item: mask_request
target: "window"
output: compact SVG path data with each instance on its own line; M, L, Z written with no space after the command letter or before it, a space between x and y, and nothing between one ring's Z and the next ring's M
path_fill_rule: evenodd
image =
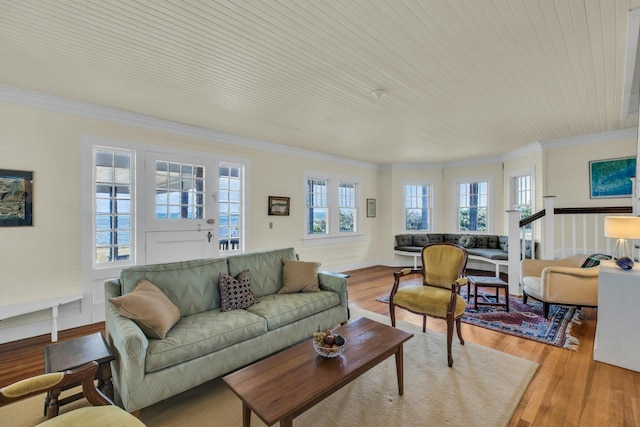
M527 174L525 175L520 175L512 177L512 190L513 188L512 201L513 209L521 212L521 219L531 216L533 212L532 195L533 191L532 184L532 174ZM530 232L531 228L531 224L527 224L524 228Z
M305 176L305 197L306 201L305 212L305 236L312 238L350 236L356 235L359 231L359 209L360 201L358 180L353 178L333 176L324 176L314 173L315 176Z
M462 182L458 183L458 231L468 231L487 232L488 203L488 189L489 185L487 181L477 181L475 182Z
M432 192L431 185L417 184L404 184L404 226L406 231L427 231L431 230L431 216Z
M243 174L244 168L240 165L221 163L219 167L219 200L218 204L219 212L219 238L220 250L242 250L242 216Z
M307 232L309 235L320 234L328 234L328 220L327 216L328 210L328 181L319 179L307 179L306 192L308 219L308 227Z
M351 183L341 182L339 185L339 201L338 205L339 209L339 216L340 232L356 232L356 183Z
M94 263L105 265L118 262L133 262L133 235L134 219L133 204L134 152L126 150L117 150L101 147L94 147L94 189L93 193L95 213L94 230Z
M158 160L155 164L156 188L156 219L166 219L170 220L185 219L202 219L204 215L204 166L171 162Z

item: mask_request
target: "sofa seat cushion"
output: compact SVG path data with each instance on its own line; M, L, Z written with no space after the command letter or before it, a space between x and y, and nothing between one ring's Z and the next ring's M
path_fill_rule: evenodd
M215 309L182 318L169 332L164 340L149 340L145 363L145 373L154 372L216 351L245 340L259 336L267 332L267 324L264 318L243 310L236 310L225 312Z
M508 260L508 254L499 249L477 248L468 248L467 251L470 255L482 256L482 257L494 260Z
M396 246L394 249L396 250L410 252L421 252L423 248L422 247L412 246Z
M541 288L542 281L541 277L530 276L526 276L521 278L522 283L524 291L530 296L537 299L543 299L542 292L542 286Z
M260 303L246 309L246 310L259 316L266 320L268 330L273 330L341 304L339 294L331 291L318 291L320 292L284 294L278 294L270 295L258 298Z

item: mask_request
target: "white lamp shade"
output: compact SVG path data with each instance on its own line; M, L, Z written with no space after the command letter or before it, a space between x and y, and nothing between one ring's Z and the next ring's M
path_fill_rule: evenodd
M640 217L634 216L608 216L604 218L604 234L606 238L629 239L640 239Z

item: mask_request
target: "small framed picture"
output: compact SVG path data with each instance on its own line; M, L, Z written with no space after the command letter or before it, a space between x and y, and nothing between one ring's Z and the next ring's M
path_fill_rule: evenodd
M21 171L0 169L0 227L23 226L33 226L33 172L29 171Z
M366 215L368 218L372 218L376 217L376 199L366 199Z
M268 207L268 215L289 216L290 210L290 198L288 197L273 196L269 196Z

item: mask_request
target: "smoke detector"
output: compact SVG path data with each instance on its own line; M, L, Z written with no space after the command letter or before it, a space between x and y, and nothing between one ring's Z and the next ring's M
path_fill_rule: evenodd
M381 98L385 93L386 92L382 89L375 89L377 90L372 90L371 93L372 96L377 99Z

